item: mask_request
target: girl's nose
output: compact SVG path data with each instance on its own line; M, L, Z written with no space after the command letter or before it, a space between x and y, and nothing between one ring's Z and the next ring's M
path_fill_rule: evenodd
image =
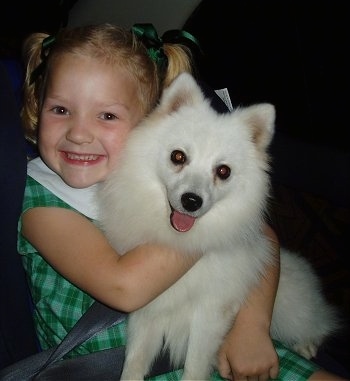
M90 129L88 128L88 124L81 122L74 122L70 127L67 132L66 137L67 140L76 144L86 144L90 143L94 140L94 136Z

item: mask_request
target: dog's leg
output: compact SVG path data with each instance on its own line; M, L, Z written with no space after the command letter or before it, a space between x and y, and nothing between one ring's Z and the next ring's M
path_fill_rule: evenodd
M134 322L131 315L128 324L128 341L126 351L126 355L121 380L143 380L145 375L149 372L152 364L156 356L159 352L163 344L163 335L159 332L155 326L157 321L147 322L140 319Z
M232 322L231 314L228 314L224 319L221 315L219 319L216 313L211 309L208 311L202 310L197 312L191 326L191 331L188 344L188 348L182 380L208 380L213 369L216 364L217 352L222 341L229 328L230 321Z

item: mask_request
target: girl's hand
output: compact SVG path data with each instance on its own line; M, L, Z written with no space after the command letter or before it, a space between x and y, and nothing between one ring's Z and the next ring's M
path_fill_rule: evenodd
M243 326L235 323L233 327L227 336L218 353L218 369L221 377L231 380L265 381L271 378L277 378L279 370L279 364L277 355L267 329L256 323Z

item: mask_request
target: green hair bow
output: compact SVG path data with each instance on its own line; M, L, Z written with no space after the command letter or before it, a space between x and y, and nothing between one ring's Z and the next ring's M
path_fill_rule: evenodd
M45 67L48 53L50 48L55 42L55 36L50 35L44 39L42 43L41 54L41 63L35 68L31 74L30 79L30 84L33 84L43 72Z
M153 24L147 23L141 23L139 24L134 24L132 28L132 32L140 39L146 47L150 57L161 69L165 69L168 63L168 58L164 52L163 45L164 43L168 43L181 44L188 45L188 43L193 44L199 48L199 43L195 37L190 33L183 30L170 30L165 32L160 39Z

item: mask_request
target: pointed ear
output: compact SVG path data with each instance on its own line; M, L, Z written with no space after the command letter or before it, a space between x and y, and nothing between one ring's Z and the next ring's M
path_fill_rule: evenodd
M267 103L263 103L246 107L240 110L242 116L247 124L251 130L253 142L254 142L259 150L265 152L272 139L274 133L275 123L275 107L271 104Z
M204 96L200 87L195 80L191 74L187 73L182 73L177 77L176 77L170 85L163 91L158 108L158 111L164 112L169 114L176 111L183 106L194 106L194 105L204 101Z

